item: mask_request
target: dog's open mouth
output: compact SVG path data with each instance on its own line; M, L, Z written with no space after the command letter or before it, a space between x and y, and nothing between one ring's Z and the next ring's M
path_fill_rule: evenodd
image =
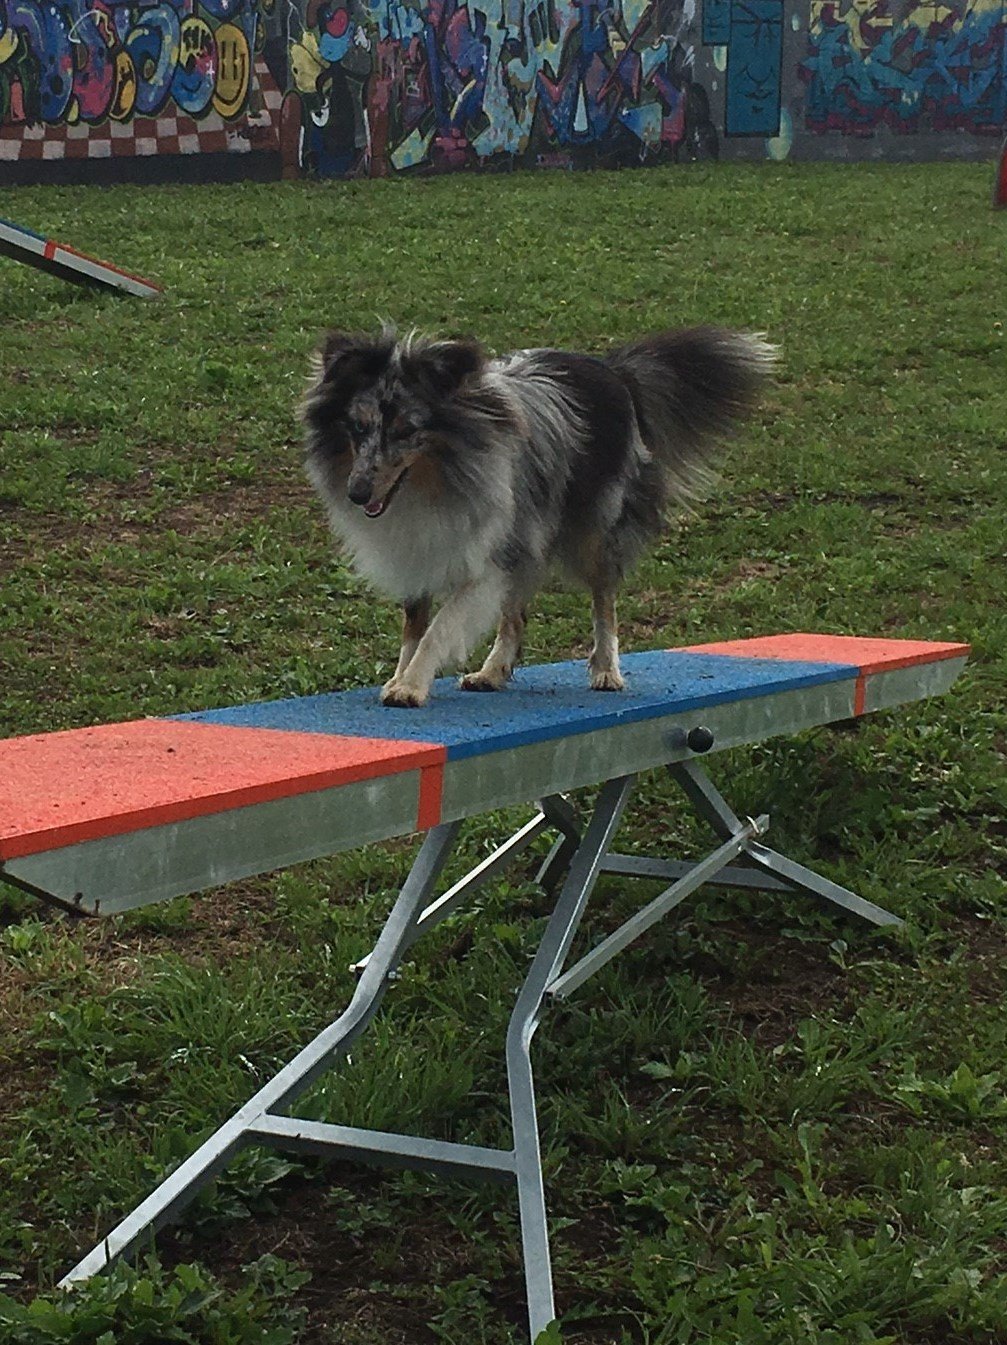
M384 496L377 499L373 499L363 506L365 515L370 518L377 518L383 514L408 473L408 467L398 476Z

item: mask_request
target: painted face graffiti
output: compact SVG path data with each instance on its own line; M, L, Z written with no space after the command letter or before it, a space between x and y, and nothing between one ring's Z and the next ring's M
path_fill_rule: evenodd
M211 107L226 119L240 116L247 104L259 16L250 0L208 0L196 6L189 0L171 0L151 6L107 0L63 0L59 5L31 0L0 0L0 121L49 124L130 120L134 116L155 117L170 101L190 116L200 117Z

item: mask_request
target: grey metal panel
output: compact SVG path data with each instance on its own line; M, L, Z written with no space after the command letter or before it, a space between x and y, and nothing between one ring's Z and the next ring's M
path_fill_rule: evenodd
M945 693L967 665L967 657L937 660L933 662L868 675L865 688L865 712L881 710Z
M678 715L629 724L450 762L445 767L442 818L451 820L585 786L692 757L686 748L669 745L669 740L698 725L708 726L715 735L714 751L853 717L855 678L846 679L733 703L726 703Z
M416 829L420 771L409 771L124 834L7 861L2 874L32 885L64 902L73 902L79 892L78 909L95 914L110 914L190 892L198 892L238 879L380 840L411 833Z
M419 772L411 771L71 846L6 862L0 873L89 912L109 914L381 840L414 832L418 806ZM716 751L853 717L855 682L853 678L562 738L446 764L441 819L448 822L692 757L675 739L701 723L713 730ZM936 693L950 685L965 660L946 660L931 667L906 669L909 676L890 684L899 672L879 675L867 683L868 699L882 697L887 705Z

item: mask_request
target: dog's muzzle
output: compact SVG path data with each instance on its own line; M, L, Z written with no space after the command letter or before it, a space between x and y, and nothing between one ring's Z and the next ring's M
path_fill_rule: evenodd
M348 497L352 503L362 506L365 514L368 518L376 518L383 514L408 472L406 467L395 480L383 496L377 497L373 496L373 480L365 477L356 482L351 476L347 489Z
M362 478L355 480L352 477L348 483L347 492L349 500L356 505L366 506L372 500L373 485L372 478Z

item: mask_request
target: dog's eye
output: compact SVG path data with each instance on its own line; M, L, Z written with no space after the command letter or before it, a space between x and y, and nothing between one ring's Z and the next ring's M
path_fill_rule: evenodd
M369 428L369 423L357 416L349 417L348 423L350 428L356 435L361 436L365 434Z

